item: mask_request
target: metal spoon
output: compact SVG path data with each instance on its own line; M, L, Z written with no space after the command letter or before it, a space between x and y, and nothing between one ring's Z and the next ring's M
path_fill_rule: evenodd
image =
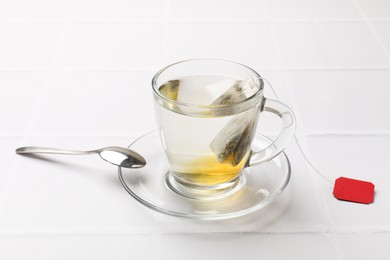
M140 168L146 165L146 161L142 156L135 152L129 149L120 147L106 147L101 149L86 151L65 150L61 149L54 148L40 147L21 147L15 150L17 154L36 154L40 153L47 154L58 154L79 155L98 154L104 160L112 164L123 167L128 168Z

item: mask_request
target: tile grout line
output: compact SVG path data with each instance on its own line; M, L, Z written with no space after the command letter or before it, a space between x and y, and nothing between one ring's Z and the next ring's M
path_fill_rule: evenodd
M309 172L309 177L312 181L312 184L315 191L315 198L319 206L323 218L325 223L325 227L328 232L331 230L331 226L334 221L330 214L330 212L325 200L323 192L324 192L319 183L314 180L314 175L310 173L316 173L316 177L320 176L328 180L324 175L315 168L313 166L303 151L301 146L298 142L297 131L295 134L295 141L301 150L300 149L301 155L306 159L305 163ZM291 92L291 82L287 76L287 72L284 68L284 64L282 62L282 53L279 45L278 40L275 34L275 30L273 26L273 22L266 5L263 0L261 0L261 5L262 5L269 20L270 31L277 57L278 57L281 70L288 87L288 91L292 98L292 102L294 102L294 97ZM336 255L338 260L345 260L340 248L339 242L333 239L333 237L328 236L330 240L331 245ZM305 141L305 151L308 151L307 146ZM321 189L316 189L317 185ZM304 135L305 129L302 135L306 136ZM309 168L310 165L313 168ZM317 190L321 190L321 194L319 191Z
M163 58L165 62L163 63L166 63L168 59L169 53L169 40L170 24L169 20L170 10L171 3L170 0L166 0L164 1L163 18Z
M31 135L28 137L39 138L96 138L132 138L127 135L103 135L100 133L86 133L82 134L78 133L77 134L61 133L47 133L43 134L37 134ZM379 132L375 133L369 132L366 133L362 132L353 133L335 132L322 133L306 133L305 136L310 138L311 137L352 137L350 138L357 137L390 137L390 133L384 132ZM15 138L23 138L23 135L0 134L0 139ZM146 132L152 132L152 130ZM138 138L135 135L134 138Z
M141 67L114 67L110 68L110 67L105 68L93 67L83 67L79 68L69 67L57 67L55 68L38 68L10 69L0 68L0 72L21 72L19 73L26 72L107 72L105 73L114 72L149 72L154 71L154 68L150 67L151 68ZM390 66L388 69L390 70Z
M328 233L323 235L328 239L331 244L331 245L335 251L335 253L337 257L337 259L341 259L341 260L345 259L345 255L344 254L341 246L338 237L331 233Z
M136 67L123 67L101 68L93 68L89 67L79 68L72 68L42 68L38 69L34 68L16 69L10 69L0 68L0 72L13 72L17 73L32 72L101 72L105 73L114 72L154 72L156 68ZM280 67L276 68L271 68L269 67L265 68L257 67L263 71L281 71L279 72L288 71L302 71L306 72L315 71L327 71L331 72L336 71L389 71L390 67L358 67L354 68L348 67L319 67L315 68L311 67L302 67L288 68L284 67L282 70Z
M152 242L153 260L158 260L160 259L161 251L161 235L163 235L159 232L153 232L152 235Z
M43 82L35 103L34 107L31 114L26 127L25 134L21 139L20 144L26 142L30 138L34 124L37 118L40 111L41 111L44 98L49 86L48 84L51 78L52 73L48 72L45 76L44 82ZM15 179L16 172L20 166L20 157L16 157L13 162L13 166L6 184L2 193L0 197L0 213L3 209L3 207L10 190L10 188ZM65 38L68 32L70 27L70 23L67 23L64 28L63 32L56 46L54 54L52 59L50 63L50 67L54 66L58 60L59 54L65 40ZM78 0L74 0L72 6L69 16L72 17L74 11Z
M42 69L1 69L0 67L0 72L60 72L141 72L149 72L154 71L154 68L70 68ZM307 68L303 67L301 68L295 67L297 68L284 68L283 71L301 71L307 72L316 71L327 71L331 72L336 71L351 71L355 72L362 71L389 71L390 67L363 67L357 68L359 67L353 68L337 67L329 68L322 67L312 68ZM271 67L263 68L259 67L263 71L282 71L282 69L278 68L269 68Z
M390 132L357 132L353 133L349 132L343 133L344 132L337 133L333 133L327 132L329 133L324 133L318 132L320 133L309 133L305 135L308 137L388 137L390 136Z
M0 23L66 23L70 22L73 24L83 23L87 24L88 23L92 24L94 23L98 24L105 23L131 23L138 24L159 23L164 22L164 19L136 19L138 20L130 19L66 19L0 19ZM313 18L307 19L303 18L301 19L273 19L273 23L299 23L314 22L312 21L323 23L338 23L342 22L347 23L365 22L365 20L356 18L355 19L351 18L341 19L343 18L337 18L319 19ZM230 19L222 19L218 20L208 19L199 20L193 19L186 20L182 19L171 19L170 17L169 21L175 23L196 23L200 24L209 23L238 23L242 24L253 23L268 23L267 19L238 20ZM372 21L377 22L389 22L390 18L373 18Z
M163 12L163 47L162 49L163 53L163 57L164 63L168 63L169 51L169 45L170 41L169 37L170 27L171 27L170 22L169 16L170 16L171 1L170 0L166 0L164 1ZM160 259L161 251L161 233L159 232L153 232L152 235L152 259L154 260L158 260Z
M38 96L35 108L33 109L32 116L29 122L26 132L27 137L31 135L35 122L38 116L42 109L42 105L46 94L49 88L49 83L52 77L52 73L57 71L51 69L57 64L60 54L60 52L64 44L65 40L70 28L71 24L72 23L68 22L64 26L63 32L57 44L52 58L49 65L49 69L44 81L40 92ZM79 0L73 0L72 7L69 16L72 17L76 6Z
M362 15L363 19L370 31L374 37L376 41L380 46L382 50L385 54L389 61L390 61L390 51L383 42L378 34L375 29L370 20L367 16L365 12L361 6L355 1L357 0L350 0L352 3Z
M40 230L18 231L9 232L5 231L0 232L0 238L5 237L55 237L78 236L115 236L138 235L151 235L154 249L160 248L161 244L161 234L167 235L174 234L184 235L189 234L207 235L214 234L241 234L264 235L305 235L309 234L318 235L358 235L381 234L390 234L390 227L384 227L386 228L368 230L348 231L349 230L341 231L334 230L320 231L310 231L306 230L286 232L274 231L264 231L266 232L258 231L253 232L243 231L212 231L208 230L202 231L184 231L186 232L170 231L162 232L158 231L137 229L132 228L125 230L121 228L106 230L80 230L80 227L75 230L69 230L69 228L64 228L53 230L48 229L44 231Z
M170 41L169 37L170 33L170 28L171 26L169 17L170 15L171 1L169 0L164 0L163 13L163 59L165 64L169 62L168 60L169 54L169 45ZM161 251L161 233L159 232L153 232L152 235L152 253L153 251L152 258L154 260L158 260L160 259Z
M315 33L319 40L319 43L323 51L324 52L325 52L329 60L328 61L330 66L334 67L334 65L338 62L335 62L335 58L331 55L331 50L330 52L329 48L326 48L328 42L326 38L322 33L318 33L320 30L321 29L319 23L315 21L314 20L313 25L314 23ZM336 71L339 71L337 68Z

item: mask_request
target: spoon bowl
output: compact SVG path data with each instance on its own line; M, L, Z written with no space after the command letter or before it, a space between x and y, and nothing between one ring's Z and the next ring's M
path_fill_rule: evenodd
M135 152L129 149L120 147L108 147L98 150L99 156L104 160L115 165L127 168L141 168L146 165L146 161L145 160L142 156Z

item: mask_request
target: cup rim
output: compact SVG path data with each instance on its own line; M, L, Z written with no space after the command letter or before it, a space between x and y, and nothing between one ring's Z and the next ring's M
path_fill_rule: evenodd
M152 78L152 86L154 94L159 98L169 103L179 106L199 108L203 109L224 108L230 107L243 104L248 102L256 98L263 92L264 86L264 81L262 77L253 69L243 64L233 61L223 59L211 58L198 58L196 59L192 59L182 60L168 65L159 70ZM233 64L238 65L247 69L256 75L257 79L253 79L259 81L259 89L254 94L247 98L238 102L231 104L207 105L203 105L178 101L169 98L163 95L158 91L156 83L157 80L160 75L169 68L182 63L192 62L195 61L217 61L229 63Z

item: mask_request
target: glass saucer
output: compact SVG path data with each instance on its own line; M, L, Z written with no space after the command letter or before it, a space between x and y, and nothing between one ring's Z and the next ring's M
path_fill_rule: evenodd
M132 143L129 148L136 151L146 159L147 163L145 167L138 169L131 169L118 167L118 176L123 186L129 194L146 207L165 214L186 218L197 219L226 219L243 216L261 209L276 199L283 191L286 187L290 179L291 173L290 163L285 153L282 153L272 160L261 165L247 168L242 172L242 184L235 192L216 200L196 200L179 195L168 187L166 181L169 170L167 161L157 131L153 131L142 136ZM272 141L264 136L257 134L253 142L252 149L256 151L267 147Z

